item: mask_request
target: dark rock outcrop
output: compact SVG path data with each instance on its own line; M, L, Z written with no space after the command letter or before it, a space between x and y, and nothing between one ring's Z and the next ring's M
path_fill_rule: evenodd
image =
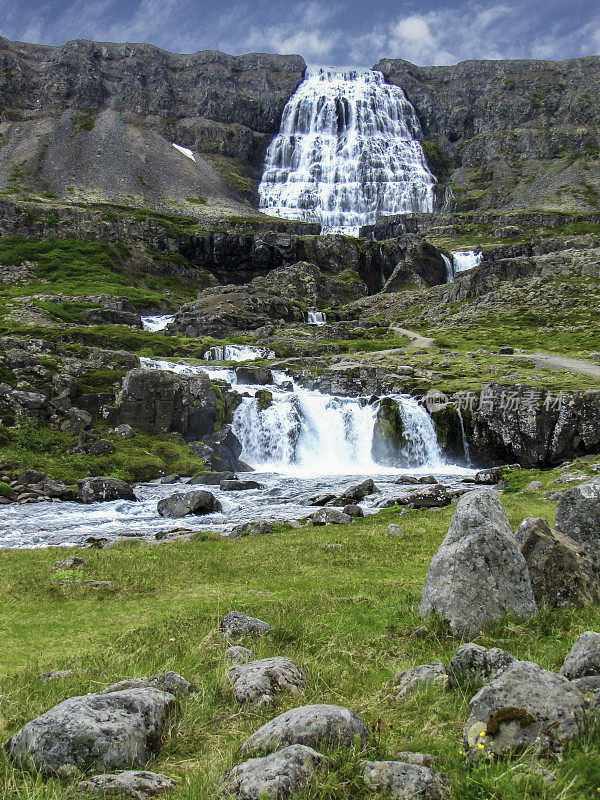
M371 452L373 460L377 463L396 466L401 462L401 452L407 443L404 433L404 425L397 401L389 397L383 397L379 404L375 426L374 426Z
M202 374L188 376L160 370L135 369L128 372L123 381L123 387L118 399L119 412L121 423L146 432L162 433L175 432L182 434L188 440L197 439L214 431L220 413L218 401L219 396L206 375Z
M94 477L82 479L78 482L80 502L89 503L121 500L136 501L137 498L131 486L123 480L109 477Z
M545 603L551 606L588 605L600 599L600 570L597 564L589 555L584 546L565 535L551 529L547 521L541 518L527 518L521 524L515 534L520 550L526 561L534 595L538 605Z
M214 513L221 510L221 504L212 493L204 490L195 490L185 493L177 493L167 498L160 500L157 505L158 514L163 517L178 518L188 515L201 515Z

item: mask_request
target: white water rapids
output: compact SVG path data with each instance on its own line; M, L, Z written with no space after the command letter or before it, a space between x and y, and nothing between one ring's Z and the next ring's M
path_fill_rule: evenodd
M282 372L274 372L274 385L254 386L237 383L235 371L228 367L140 358L143 368L172 371L186 376L205 372L213 379L226 381L244 397L235 414L233 428L243 446L241 458L256 469L249 477L260 482L264 488L238 492L221 491L219 487L149 484L135 487L139 502L120 501L83 505L76 503L45 503L4 506L0 518L0 547L35 547L85 543L87 537L114 539L125 536L152 539L158 534L177 529L229 531L236 524L257 519L276 521L305 518L314 510L309 501L312 496L329 493L341 494L344 489L369 477L374 477L380 491L360 503L366 513L374 513L387 498L398 496L404 490L395 483L405 475L436 474L443 483L454 483L473 472L444 462L441 457L432 422L425 409L409 396L397 395L408 443L403 454L403 467L393 468L375 463L370 455L377 405L368 403L367 399L333 396L293 384L293 391L285 390L291 377ZM157 501L174 493L207 487L223 505L222 512L200 517L192 516L174 520L159 517L156 510ZM273 404L260 411L255 395L260 388L272 392Z
M259 188L260 210L273 216L321 223L323 233L341 233L357 236L361 226L374 223L379 215L433 211L434 179L426 165L420 141L421 131L414 109L399 87L386 84L381 73L368 70L343 71L325 68L308 68L304 81L285 107L279 133L268 148L263 176Z

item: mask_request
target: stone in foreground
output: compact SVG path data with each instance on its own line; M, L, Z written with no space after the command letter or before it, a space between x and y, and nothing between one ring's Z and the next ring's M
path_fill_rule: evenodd
M175 787L176 783L165 775L147 771L135 771L131 770L119 773L96 775L78 784L76 790L80 793L104 798L121 797L131 798L135 800L144 800L164 794Z
M264 705L273 702L275 695L285 691L297 693L299 689L305 686L304 671L292 660L285 657L272 657L237 665L229 669L227 677L233 688L236 700L241 703L248 702Z
M570 680L594 676L600 676L600 633L592 631L587 631L579 637L566 657L559 673Z
M77 482L79 489L79 499L84 503L105 502L119 500L136 501L137 498L131 486L123 480L104 476L102 477L93 477L83 479Z
M557 503L555 526L558 531L575 540L584 546L593 557L600 560L600 477L563 492Z
M449 782L446 777L435 772L429 768L399 761L369 761L364 764L364 777L365 783L370 790L388 792L385 796L393 800L443 800L449 796L450 790Z
M397 701L416 691L419 687L429 685L435 685L442 689L446 689L448 682L448 674L444 665L440 662L422 665L398 673L393 679L394 690L397 692L396 697Z
M535 615L537 608L525 560L520 552L502 504L490 490L479 490L463 496L459 501L447 535L431 562L428 571L420 607L421 617L435 612L448 622L454 635L474 636L491 623L497 621L507 610L524 617Z
M547 521L542 518L527 518L521 524L515 534L520 550L526 561L535 598L538 604L545 602L553 607L571 605L588 605L598 600L600 596L600 573L596 564L586 551L582 545L564 534L551 529Z
M157 505L157 510L160 516L172 518L180 518L187 515L198 515L214 513L221 510L221 505L211 492L203 490L196 490L186 493L177 493L167 498L160 500Z
M489 684L481 689L472 699L469 706L469 714L463 733L465 745L470 748L475 755L492 753L501 756L512 753L519 753L531 747L537 755L560 752L563 745L575 739L581 731L584 721L585 700L580 692L564 677L547 671L533 662L515 661L506 668Z
M220 788L220 794L225 797L240 800L283 800L309 787L315 771L326 759L312 748L301 745L291 745L263 758L253 758L233 768L224 778Z
M367 741L369 733L364 723L359 716L347 708L331 705L308 705L289 710L269 721L248 738L242 746L241 751L245 756L263 752L273 752L293 744L300 744L315 748L326 747L352 746L356 740L363 744Z
M153 753L157 752L168 716L175 710L176 700L173 695L153 688L137 688L113 693L89 695L69 698L24 726L8 743L10 758L19 765L46 774L67 774L92 770L115 771L136 768L143 768Z
M220 632L230 638L237 638L248 635L251 636L263 635L272 631L272 626L262 620L248 616L240 612L233 612L227 613L220 625Z
M450 664L449 671L449 687L453 688L459 685L470 684L482 685L494 679L500 672L517 659L509 653L498 648L487 649L480 645L471 642L462 645L458 648Z

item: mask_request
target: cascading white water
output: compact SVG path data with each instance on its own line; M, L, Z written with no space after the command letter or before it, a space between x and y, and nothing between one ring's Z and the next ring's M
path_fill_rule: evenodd
M433 210L434 178L427 168L420 141L421 131L414 109L399 87L386 84L381 73L368 70L341 71L323 68L308 68L304 81L285 107L279 134L268 148L263 176L259 188L260 210L273 216L321 223L323 233L342 233L357 236L361 226L374 223L378 216Z
M474 268L480 265L483 259L483 253L480 251L470 250L468 251L451 251L453 263L453 272L454 276L460 273Z
M441 253L446 269L446 282L449 283L454 280L454 264L452 259Z
M471 466L470 450L464 424L464 420L461 411L460 407L457 406L457 413L459 418L460 424L463 447L465 458L467 468Z
M141 319L143 330L155 332L165 329L170 324L174 321L175 317L172 315L160 315L156 316L142 316Z
M310 324L321 326L326 324L326 313L314 310L309 310L307 313L307 323Z
M289 381L289 376L282 372L273 372L274 384L268 387L239 384L234 370L140 357L142 368L167 371L183 375L207 374L211 379L227 381L244 396L234 415L232 429L242 444L242 460L259 470L319 475L330 474L369 474L389 471L389 466L378 464L372 458L373 435L378 406L354 398L331 395L293 385L293 391L284 391L278 387L284 381ZM435 470L444 467L432 420L426 410L410 395L393 395L399 406L407 444L399 458L398 466ZM273 396L270 407L262 408L255 396L257 390L267 388Z
M266 348L244 345L224 345L212 347L204 353L204 359L208 361L228 361L239 362L259 359L260 358L274 358L275 354Z

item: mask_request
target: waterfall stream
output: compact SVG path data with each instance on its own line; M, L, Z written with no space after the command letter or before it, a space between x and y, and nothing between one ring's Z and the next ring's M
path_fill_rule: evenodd
M399 87L384 83L382 73L366 70L344 71L322 68L308 68L304 81L285 107L279 133L268 148L263 176L259 188L260 210L273 216L321 223L323 233L342 233L357 236L362 225L374 223L378 216L433 210L434 179L427 167L420 141L421 131L414 109Z

